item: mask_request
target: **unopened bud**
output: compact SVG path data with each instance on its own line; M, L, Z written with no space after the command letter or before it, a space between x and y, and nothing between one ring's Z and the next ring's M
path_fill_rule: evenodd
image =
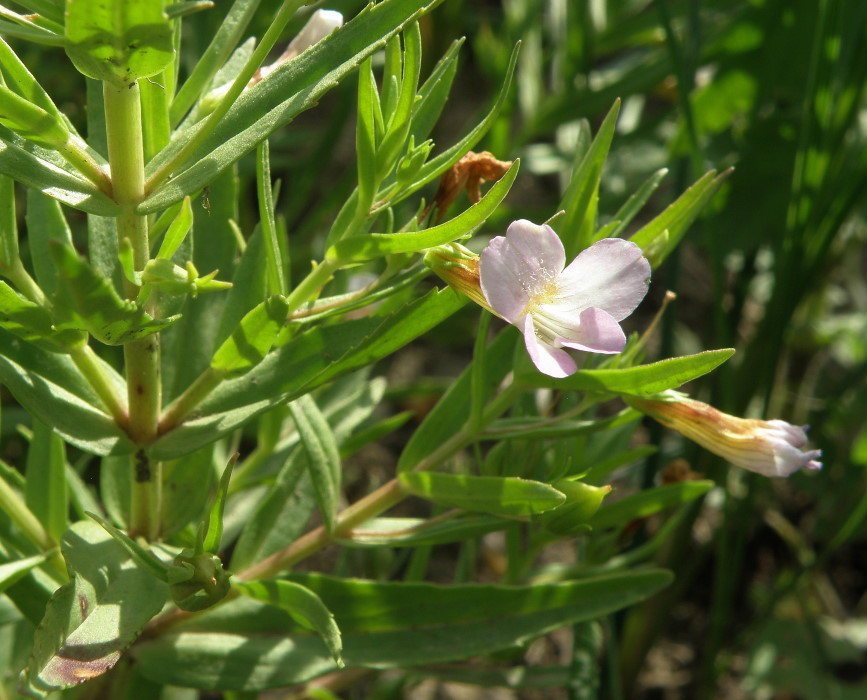
M781 420L762 420L741 418L724 413L709 405L674 392L667 392L652 398L638 397L624 397L627 403L737 466L770 477L785 477L803 468L814 470L821 469L821 450L801 450L807 443L806 427L796 426Z

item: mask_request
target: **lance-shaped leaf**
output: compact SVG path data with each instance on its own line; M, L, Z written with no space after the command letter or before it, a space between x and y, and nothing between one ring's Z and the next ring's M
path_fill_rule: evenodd
M4 85L0 85L0 122L23 137L41 145L52 147L60 146L66 142L69 136L69 132L64 124L59 118L36 105L21 97Z
M221 542L223 530L223 519L228 490L233 469L239 455L235 452L229 460L220 480L217 492L203 528L203 535L202 550L216 555Z
M164 10L164 0L67 0L65 17L66 53L77 69L87 77L118 84L130 83L140 78L153 76L169 65L173 57L172 29Z
M223 382L197 408L196 415L160 438L148 450L154 458L165 459L188 453L214 440L217 436L233 429L271 406L290 400L342 375L370 364L396 351L455 312L465 303L465 299L449 289L431 292L421 299L415 300L386 317L371 317L310 329L273 351L246 375Z
M566 498L563 493L546 483L514 477L484 477L425 472L405 472L399 476L401 484L411 493L441 505L505 516L526 516L550 510L562 504Z
M645 518L666 508L693 500L703 495L714 486L714 482L709 480L700 480L675 483L640 492L602 506L590 520L590 524L596 529L611 527L622 527L639 518Z
M177 92L171 105L170 118L172 125L178 124L186 113L211 82L212 78L226 61L242 37L245 29L258 8L260 0L235 0L205 51L201 53L195 66L186 81Z
M27 411L55 429L67 441L90 453L103 455L131 453L135 448L103 406L102 401L89 385L68 355L49 352L0 330L0 378L16 399ZM122 391L123 381L110 366L103 362L103 370Z
M314 591L334 615L343 641L342 658L348 668L399 668L460 660L493 652L577 622L595 619L643 600L668 585L672 579L670 572L644 569L565 583L520 587L485 585L446 586L349 580L317 575L291 576L293 580ZM169 634L137 644L133 651L141 673L162 683L209 689L263 690L302 682L337 669L334 661L318 638L302 632L287 612L244 598L239 598L176 626Z
M355 547L417 547L460 542L479 537L490 532L503 529L510 525L510 521L498 516L476 513L465 513L447 520L394 517L380 517L366 521L342 537L336 539L341 545Z
M307 394L290 403L288 407L295 423L303 446L308 458L308 466L325 525L329 532L333 530L339 494L341 475L341 464L336 439L327 421L311 396Z
M504 199L517 175L520 161L516 160L502 178L496 182L480 201L450 221L418 232L386 234L376 233L359 235L339 241L329 248L326 254L326 258L344 263L365 261L391 254L419 252L425 249L452 242L460 238L470 235L482 225Z
M719 189L732 170L730 169L719 174L714 171L706 173L660 214L634 234L630 240L640 246L645 253L653 268L657 268L674 249L683 237L689 227L707 203Z
M17 582L33 569L47 561L50 556L58 550L55 549L50 552L12 561L4 564L0 564L0 594L8 588Z
M63 169L49 159L50 154L42 152L38 156L22 146L25 142L4 127L0 127L0 173L7 175L27 186L37 190L72 207L101 216L116 216L119 212L119 206L103 193L92 183Z
M125 549L97 524L89 521L82 521L72 526L63 538L62 547L67 564L74 574L74 580L61 587L52 597L47 607L45 617L35 633L34 646L26 669L22 673L19 687L22 692L41 697L54 690L71 687L101 675L114 666L121 654L137 637L143 627L164 605L168 588L133 562Z
M61 114L47 93L36 78L32 75L24 64L4 40L0 37L0 61L6 81L6 85L21 97L44 110L58 120L62 119Z
M620 108L620 101L616 100L608 113L592 143L575 165L569 185L558 208L564 210L566 214L550 223L563 240L568 260L572 259L576 254L591 244L597 216L598 196L601 173L613 138L616 121Z
M59 276L56 306L58 313L65 316L64 321L56 325L60 328L70 328L87 330L99 341L109 345L121 345L164 329L181 317L177 316L157 320L148 315L140 305L133 301L122 299L108 280L103 277L66 245L52 245L50 249Z
M194 574L193 569L175 565L166 565L123 532L101 517L89 511L87 515L97 522L129 555L138 565L149 571L159 580L170 584L182 582L190 579Z
M284 297L276 295L270 297L247 313L232 333L214 354L211 363L211 368L227 376L236 376L244 373L261 362L270 350L278 334L286 322L288 307Z
M52 316L47 309L26 299L15 291L4 282L0 281L0 326L21 338L53 352L66 351L85 344L87 339L84 333L74 330L54 330Z
M333 616L317 594L301 584L285 580L270 580L236 584L236 588L245 595L258 601L272 605L288 612L294 620L304 627L319 634L338 667L344 666L341 656L342 645L340 631Z
M563 379L554 379L537 372L522 378L536 385L566 390L592 391L644 395L652 394L678 387L713 370L731 357L736 352L732 349L718 349L681 357L666 359L655 363L620 369L581 370Z
M66 453L64 441L51 427L38 420L33 421L33 435L28 451L26 465L26 486L25 490L26 504L54 540L58 541L67 528L69 509L66 474Z
M245 90L227 114L188 159L189 167L158 187L138 208L138 213L148 213L160 210L207 185L225 168L236 161L275 131L318 102L325 93L354 71L365 59L383 47L388 40L407 25L432 8L440 0L383 0L366 8L352 20L291 61L281 66L254 87ZM179 153L191 135L187 133L177 137L147 165L149 176Z
M191 229L193 224L193 213L190 197L185 197L178 211L177 215L170 224L161 243L156 257L159 259L171 259L174 254L183 242Z

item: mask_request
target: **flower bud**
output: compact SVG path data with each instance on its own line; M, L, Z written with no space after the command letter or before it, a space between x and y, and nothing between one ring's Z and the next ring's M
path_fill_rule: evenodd
M490 312L495 313L488 303L481 289L479 271L479 257L458 243L452 243L430 249L425 255L424 262L430 269L453 288Z
M186 550L175 558L173 563L177 566L185 568L192 572L192 576L188 579L180 582L171 584L170 589L174 601L180 609L190 612L203 610L215 604L221 600L228 594L230 587L229 574L223 568L219 557L206 552L194 555L190 550Z
M807 443L806 428L793 425L781 420L744 419L724 413L709 405L671 391L653 398L624 397L627 403L737 466L770 477L785 477L803 468L814 470L821 469L821 450L801 450Z
M557 481L552 485L566 496L566 501L554 509L535 516L545 529L554 534L562 536L573 535L588 529L588 522L600 507L603 500L612 490L611 485L595 486L578 481L564 480Z
M248 83L245 90L255 85L281 65L296 57L308 48L327 36L333 31L343 25L343 14L337 11L319 9L314 12L299 33L291 40L283 54L275 61L258 69ZM230 82L213 89L202 98L198 108L198 117L201 118L212 112L227 93L231 86Z

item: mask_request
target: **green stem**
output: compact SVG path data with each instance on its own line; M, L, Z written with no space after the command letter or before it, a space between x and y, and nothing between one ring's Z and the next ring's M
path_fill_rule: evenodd
M253 580L271 577L292 566L328 545L336 538L394 506L408 494L397 479L393 479L375 491L362 498L338 514L333 533L329 533L321 526L305 534L288 547L279 551L236 576L237 580ZM525 388L519 384L511 384L492 400L483 412L481 423L476 429L470 428L470 421L464 424L463 428L417 463L412 471L424 471L431 470L475 440L479 431L513 405Z
M162 463L158 461L152 461L141 448L132 457L133 478L132 483L132 495L130 515L130 535L141 535L152 541L158 539L160 532L160 528L162 508Z
M286 25L298 9L310 0L285 0L254 52L214 110L206 119L202 125L183 147L170 159L151 175L147 183L147 193L152 192L170 176L175 169L182 165L214 130L240 95L256 71L262 64L282 33Z
M177 427L224 379L224 375L208 367L166 410L159 421L158 434L162 435ZM339 261L325 260L314 268L308 275L286 298L288 306L287 319L304 304L316 295L339 266Z
M135 270L142 271L150 258L147 218L136 214L135 209L144 198L144 165L140 91L137 83L122 85L103 83L109 161L111 168L114 197L121 210L116 220L119 243L126 239L132 247ZM145 445L156 439L161 402L159 335L153 334L126 344L124 348L129 413L128 434L139 445ZM132 460L133 478L131 517L131 531L153 536L158 530L160 494L159 469L149 464L145 469L143 453L139 452ZM136 285L124 279L124 291L126 298L135 299L140 291Z
M126 430L128 426L128 415L127 408L101 363L99 358L90 346L85 345L70 352L70 356L79 370L99 396L119 426Z
M339 261L326 259L315 267L304 280L299 283L286 298L288 306L287 319L304 304L315 297L333 274L341 266Z
M21 293L31 301L44 307L50 306L50 304L41 288L28 272L19 258L16 258L3 273L15 286Z
M112 197L113 193L112 181L105 169L101 164L96 161L86 149L85 143L77 136L70 134L68 141L57 149L77 170L107 196Z
M162 435L180 425L189 414L215 388L223 381L223 375L209 367L165 410L159 422L158 432Z

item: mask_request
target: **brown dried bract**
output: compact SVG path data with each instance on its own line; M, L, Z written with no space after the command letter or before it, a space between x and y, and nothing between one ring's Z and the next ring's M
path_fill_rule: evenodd
M438 189L432 201L425 210L420 218L424 219L432 208L436 207L435 224L440 222L448 208L462 190L466 189L467 197L472 205L481 200L480 184L487 180L496 180L502 177L512 165L511 161L499 161L488 151L477 153L470 151L441 176Z

